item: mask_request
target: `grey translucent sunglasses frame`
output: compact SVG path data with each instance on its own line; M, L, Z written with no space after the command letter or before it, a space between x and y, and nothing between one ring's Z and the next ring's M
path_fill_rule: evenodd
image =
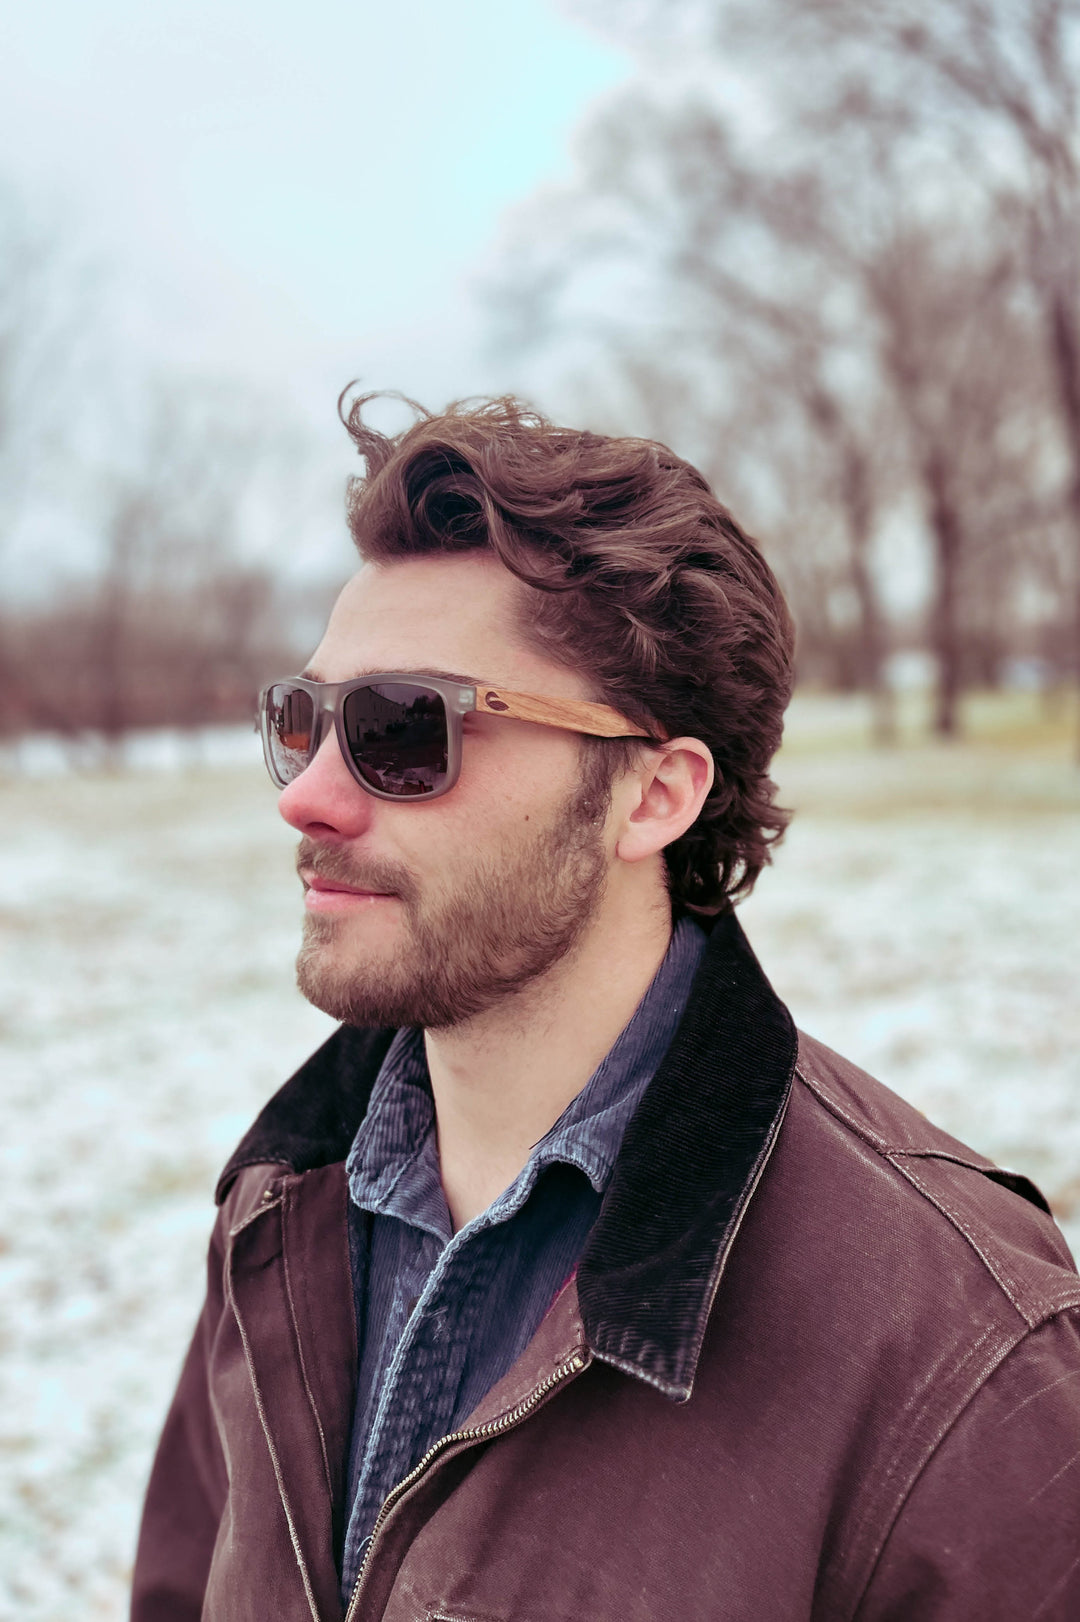
M269 694L273 688L286 684L310 694L314 708L312 743L303 770L310 764L326 736L332 720L342 758L354 779L371 796L396 803L428 803L448 792L459 778L462 754L462 717L469 712L488 713L599 737L639 737L656 744L668 741L668 735L656 725L650 732L608 706L587 701L540 697L481 684L469 685L416 673L387 671L335 683L318 682L304 677L279 677L262 688L258 703L258 720L267 770L276 787L284 788L296 778L283 779L274 765L271 742ZM362 775L348 748L343 712L345 699L356 690L389 682L438 692L444 702L447 718L447 772L443 785L422 796L400 795L373 787Z

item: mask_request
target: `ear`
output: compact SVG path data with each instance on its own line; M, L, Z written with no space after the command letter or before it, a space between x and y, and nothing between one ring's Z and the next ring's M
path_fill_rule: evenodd
M696 820L714 781L715 771L711 754L706 745L696 738L680 737L648 751L640 767L627 777L627 800L618 833L615 851L620 859L633 863L654 855L681 836Z

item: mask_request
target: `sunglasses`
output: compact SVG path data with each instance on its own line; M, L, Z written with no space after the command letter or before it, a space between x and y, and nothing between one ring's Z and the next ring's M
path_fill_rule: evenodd
M259 695L258 720L267 768L274 783L284 789L310 764L332 724L345 763L362 789L381 799L435 798L451 790L459 777L462 753L462 717L471 712L499 715L599 737L641 737L657 744L668 740L658 727L652 734L605 705L584 701L548 698L462 683L454 680L392 672L381 672L343 682L325 683L298 676L271 682Z

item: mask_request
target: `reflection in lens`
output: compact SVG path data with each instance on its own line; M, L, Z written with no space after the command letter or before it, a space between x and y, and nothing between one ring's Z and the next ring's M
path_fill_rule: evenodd
M350 755L364 780L385 793L402 796L430 794L444 783L448 767L448 727L443 697L435 690L416 684L378 683L354 690L344 701L343 718Z
M309 762L314 713L313 699L305 690L280 682L271 687L267 696L268 734L272 767L281 782L287 783L296 778Z

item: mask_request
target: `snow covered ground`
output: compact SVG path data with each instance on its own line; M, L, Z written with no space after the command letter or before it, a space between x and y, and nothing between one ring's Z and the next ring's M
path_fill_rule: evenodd
M154 1442L200 1296L214 1175L261 1102L331 1027L292 987L299 907L289 831L279 823L251 739L195 754L181 775L170 769L184 747L149 750L124 774L74 776L39 766L0 782L6 858L0 871L0 1067L5 1128L0 1146L0 1616L35 1622L122 1617L140 1497ZM1080 778L1061 743L988 742L954 753L907 747L888 757L866 753L845 707L801 706L778 772L787 802L800 808L789 838L741 915L762 960L801 1024L882 1077L954 1133L1036 1178L1054 1201L1075 1248L1080 1242L1080 1011L1076 949L1080 901Z

